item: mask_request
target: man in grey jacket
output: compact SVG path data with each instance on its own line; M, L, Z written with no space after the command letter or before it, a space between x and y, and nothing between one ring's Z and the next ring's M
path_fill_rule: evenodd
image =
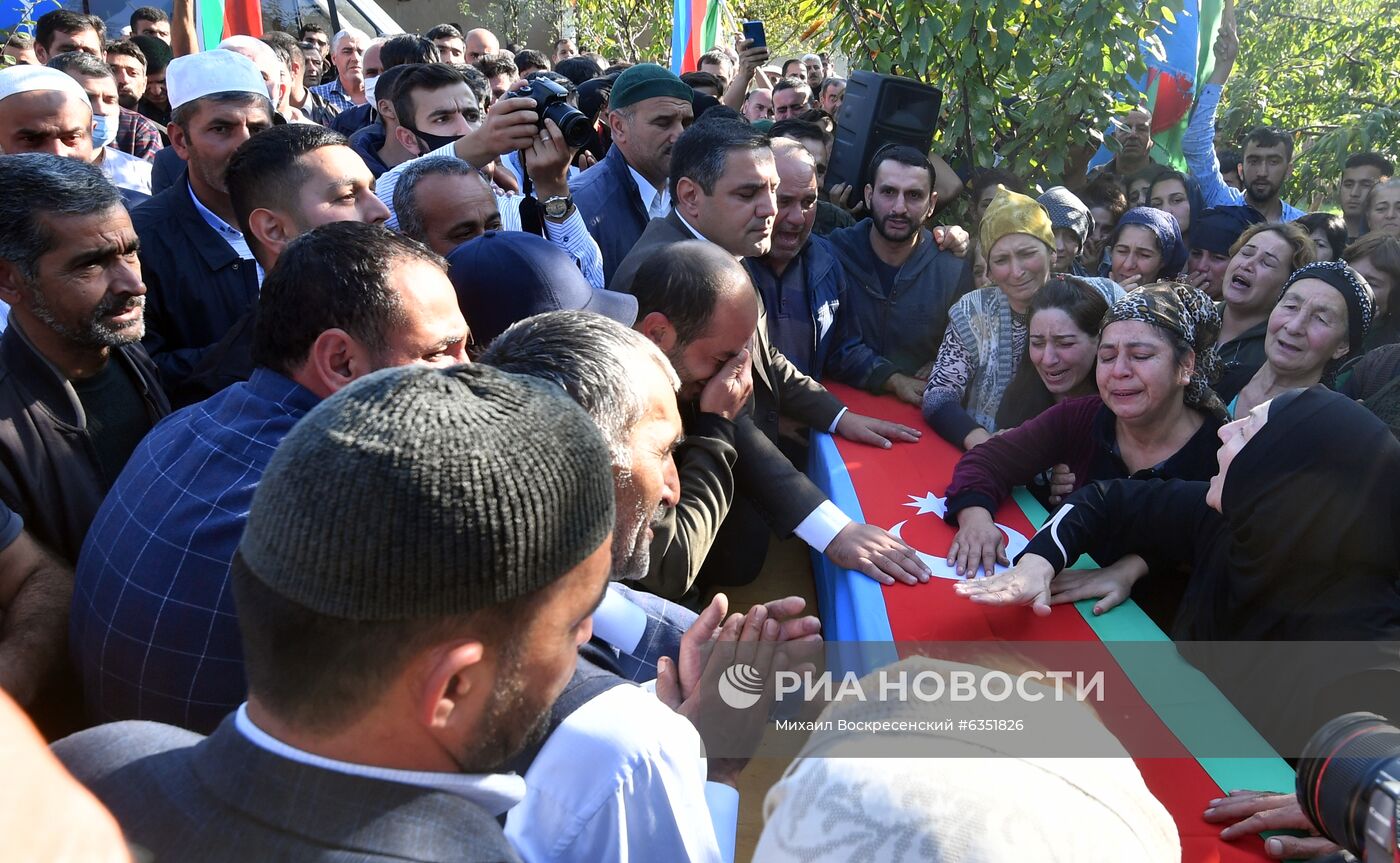
M496 819L525 797L524 781L501 766L535 737L572 672L608 580L615 509L610 454L593 421L557 388L479 365L390 369L368 376L320 403L285 437L262 476L231 571L242 632L250 698L209 737L154 723L126 722L99 726L54 744L59 759L112 810L130 840L164 860L435 861L516 861Z
M948 321L948 310L958 296L964 261L940 249L934 234L922 226L938 202L933 192L934 171L926 156L907 146L889 146L876 153L871 169L872 182L865 188L865 201L871 216L851 227L835 231L828 237L836 248L850 280L846 311L854 316L861 339L880 356L865 383L868 389L893 393L911 404L921 404L927 369L935 359Z

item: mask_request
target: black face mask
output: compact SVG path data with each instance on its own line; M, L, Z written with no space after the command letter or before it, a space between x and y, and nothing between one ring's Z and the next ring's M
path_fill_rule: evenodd
M421 156L455 142L465 136L461 135L448 136L438 135L422 132L408 125L402 126L416 136L421 144L426 147Z

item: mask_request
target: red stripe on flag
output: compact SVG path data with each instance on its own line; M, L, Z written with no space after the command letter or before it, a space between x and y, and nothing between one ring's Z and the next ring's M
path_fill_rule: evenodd
M708 8L708 0L691 0L689 7L689 35L681 68L683 72L698 71L699 56L704 52L700 50L700 42L703 36L704 22Z
M263 34L260 0L226 0L224 14L224 37L235 35L246 35L260 38Z
M1217 838L1220 827L1206 823L1201 816L1209 800L1222 796L1222 790L1180 744L1133 685L1106 647L1094 649L1099 637L1073 605L1055 606L1048 617L1038 617L1024 607L991 607L978 605L955 595L952 580L937 578L922 586L891 585L882 590L895 642L1070 642L1086 673L1103 670L1105 701L1095 705L1106 725L1130 751L1179 752L1179 757L1135 758L1146 785L1174 817L1181 839L1184 863L1267 860L1261 839L1252 836L1231 845ZM900 536L916 550L943 560L955 533L931 507L943 496L961 452L928 429L916 407L845 386L826 384L852 411L924 429L922 440L886 450L837 438L837 442L866 521L890 530L899 526ZM996 522L1029 538L1035 530L1014 502L1009 501L995 514Z

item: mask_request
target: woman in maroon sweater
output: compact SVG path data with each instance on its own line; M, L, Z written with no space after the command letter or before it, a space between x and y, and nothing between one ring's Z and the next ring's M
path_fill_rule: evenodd
M1100 329L1096 378L1099 395L1070 399L968 451L959 462L947 492L946 520L958 529L947 558L961 576L972 576L980 566L990 575L995 561L1006 564L1005 539L991 517L1012 490L1057 464L1068 465L1074 488L1099 480L1132 477L1207 479L1215 472L1216 432L1225 418L1224 407L1206 383L1218 368L1213 344L1220 325L1218 313L1204 292L1178 283L1156 283L1131 292L1110 309ZM1090 552L1100 561L1118 561L1109 539Z

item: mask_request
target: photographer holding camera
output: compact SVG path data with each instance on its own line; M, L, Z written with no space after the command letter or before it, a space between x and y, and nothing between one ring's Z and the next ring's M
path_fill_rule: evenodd
M401 73L393 97L400 143L417 157L389 170L377 181L376 194L392 213L387 226L399 228L394 192L402 175L424 156L448 156L483 171L504 154L519 151L529 172L534 198L542 214L537 232L569 253L593 287L603 287L602 257L572 201L566 179L575 148L569 142L580 137L576 131L583 116L559 98L562 88L547 80L535 79L517 87L483 113L462 72L444 64L424 64ZM503 230L525 230L530 220L526 196L495 192ZM430 184L419 184L414 196L431 193Z

